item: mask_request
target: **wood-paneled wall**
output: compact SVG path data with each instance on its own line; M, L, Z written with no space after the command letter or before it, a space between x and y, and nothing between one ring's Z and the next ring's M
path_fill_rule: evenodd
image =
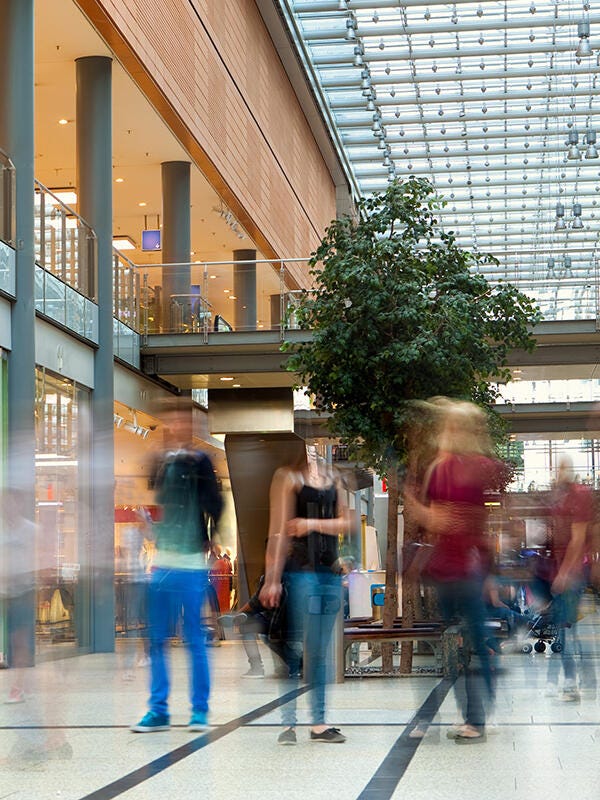
M265 255L283 257L306 256L316 247L326 226L335 215L335 191L333 182L258 10L253 0L76 0L237 217Z

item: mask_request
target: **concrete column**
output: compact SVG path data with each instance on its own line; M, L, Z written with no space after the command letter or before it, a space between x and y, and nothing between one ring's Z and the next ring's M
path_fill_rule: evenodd
M111 59L104 56L91 56L76 59L76 120L78 209L81 215L93 228L97 237L98 268L94 287L99 309L99 347L95 354L94 387L92 398L92 433L91 488L92 528L90 540L90 649L94 652L109 652L114 650L114 451L113 411L114 407L113 376L112 205L112 136ZM79 531L80 538L88 532Z
M2 4L2 22L0 32L0 146L11 157L16 169L16 301L12 307L11 320L12 345L8 367L8 448L7 483L21 492L24 517L33 520L35 513L35 442L34 415L35 392L34 293L34 67L34 0L5 0ZM34 607L31 601L25 610L31 617L31 634L25 644L29 663L34 664ZM9 660L12 651L9 643Z
M162 229L163 259L164 264L184 264L184 266L163 267L163 330L181 330L181 325L190 323L190 297L172 297L179 295L189 295L191 290L191 268L189 264L191 255L190 163L184 161L162 162L163 231Z
M257 310L256 279L256 250L247 249L233 250L234 262L251 262L249 263L234 263L233 290L235 298L234 305L234 330L256 330Z

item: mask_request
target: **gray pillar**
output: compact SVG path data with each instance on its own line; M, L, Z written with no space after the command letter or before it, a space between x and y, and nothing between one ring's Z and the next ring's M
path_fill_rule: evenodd
M256 330L257 310L256 281L256 251L249 249L241 249L233 251L234 262L251 262L249 263L234 263L233 289L235 298L234 305L234 330Z
M5 0L2 4L2 22L0 32L0 145L12 159L16 169L16 302L12 305L11 322L12 344L8 367L8 446L7 483L22 492L24 517L35 519L35 440L34 417L35 389L35 355L34 332L35 318L34 295L34 60L34 0ZM33 635L27 643L29 662L33 664L34 642ZM26 610L33 617L35 608L31 607Z
M190 294L191 276L190 258L191 244L190 173L190 162L174 161L161 163L162 172L163 228L162 234L163 260L164 264L179 264L184 266L163 267L163 330L181 330L182 325L190 322L190 298L180 296Z
M98 266L95 293L99 308L99 347L95 354L94 387L92 398L92 419L93 423L91 485L92 528L90 542L90 647L93 653L114 651L114 526L113 357L112 224L112 142L111 59L102 55L76 59L77 94L76 99L77 184L80 214L93 228L97 237ZM80 530L79 537L84 537L86 532Z

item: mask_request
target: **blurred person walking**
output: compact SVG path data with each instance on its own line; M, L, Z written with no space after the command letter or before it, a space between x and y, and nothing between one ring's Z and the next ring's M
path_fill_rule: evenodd
M291 682L298 679L303 658L305 680L312 686L310 740L331 743L343 743L346 737L336 728L326 724L326 685L328 678L327 656L336 618L341 608L341 577L336 571L338 556L338 537L350 529L350 517L342 501L339 482L313 447L307 447L307 461L277 470L273 478L270 494L271 512L270 532L267 554L265 582L259 596L261 603L268 608L279 607L283 591L287 591L287 659ZM296 745L296 703L294 698L283 707L283 723L285 727L278 739L280 745Z
M486 516L485 493L498 485L502 466L493 457L485 413L472 403L447 401L437 403L437 410L442 420L438 443L438 452L428 471L426 486L420 499L414 487L406 485L404 496L405 508L425 530L428 541L432 548L426 569L427 577L435 583L441 612L446 621L460 620L468 636L468 644L480 661L480 669L476 672L469 663L465 665L464 694L459 687L455 687L458 701L464 717L464 725L452 727L448 735L460 744L485 741L486 703L493 703L494 686L489 653L485 639L485 608L483 598L484 583L491 569L493 556L485 532Z
M166 412L165 437L169 448L158 463L154 477L154 485L157 501L162 508L162 519L156 526L156 548L148 595L148 611L151 665L151 681L149 710L139 723L131 727L132 732L141 733L167 730L170 726L168 703L170 686L166 655L166 649L173 612L178 613L183 609L183 626L185 642L189 652L191 675L190 687L191 715L188 730L197 731L206 729L210 686L205 630L201 621L202 608L206 598L208 581L207 557L222 511L222 500L212 463L207 455L192 445L192 423L191 406L180 402Z
M594 516L593 496L589 487L575 482L572 461L569 456L564 455L559 459L556 485L552 494L550 534L549 544L551 571L549 575L552 600L551 612L558 631L558 639L561 649L561 659L564 681L562 692L559 696L558 689L560 666L555 657L549 661L547 696L558 696L565 702L580 702L580 696L575 655L581 655L581 687L594 693L596 689L596 678L593 661L582 656L577 624L581 597L586 583L584 569L588 532Z

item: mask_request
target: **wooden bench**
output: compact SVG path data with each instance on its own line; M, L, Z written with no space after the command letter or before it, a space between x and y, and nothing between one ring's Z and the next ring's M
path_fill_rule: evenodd
M351 663L348 656L353 644L362 642L379 643L386 641L397 643L403 641L427 642L433 652L436 666L435 673L453 678L457 676L459 668L459 652L460 632L458 626L444 626L436 623L432 624L423 622L408 628L395 627L391 628L385 628L377 624L349 627L344 628L344 673L346 677L354 677L369 674L376 674L376 669L370 666L365 667L355 663ZM382 674L380 669L377 673Z

